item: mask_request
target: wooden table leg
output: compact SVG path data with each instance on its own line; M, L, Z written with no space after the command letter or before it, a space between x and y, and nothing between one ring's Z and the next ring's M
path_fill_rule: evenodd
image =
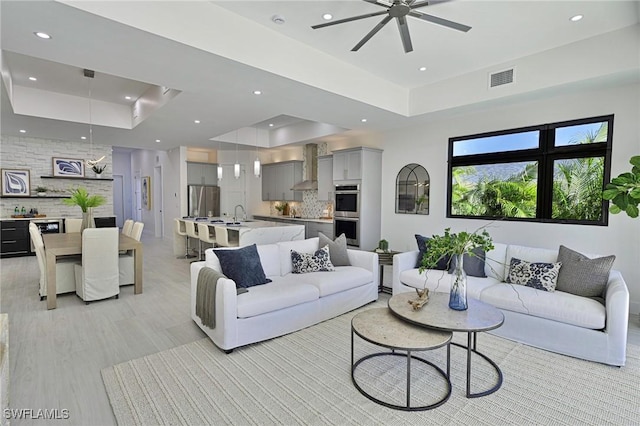
M46 256L46 264L47 286L47 309L54 309L57 307L56 282L56 255L50 251L47 251Z
M143 255L143 249L141 244L140 247L134 250L134 270L135 268L134 277L135 275L134 282L134 294L139 294L143 292L143 267L142 263Z

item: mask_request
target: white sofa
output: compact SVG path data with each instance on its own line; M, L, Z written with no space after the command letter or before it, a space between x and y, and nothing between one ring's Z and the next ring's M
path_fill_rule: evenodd
M557 262L558 251L552 250L494 243L495 249L487 253L485 265L486 278L468 276L467 296L495 306L503 312L505 319L504 324L490 333L547 350L579 358L616 366L625 365L629 306L629 295L627 287L619 271L611 270L606 288L605 305L591 298L583 297L560 291L548 292L521 285L505 283L504 278L508 272L508 266L512 257L531 262ZM393 294L410 291L425 286L425 274L419 274L417 266L418 250L395 255L393 261ZM427 288L437 292L450 292L450 276L447 271L427 270ZM597 256L587 255L592 258Z
M366 304L377 300L379 274L377 253L348 249L348 255L351 266L336 266L335 271L292 274L291 250L303 253L314 253L318 248L318 237L311 239L256 246L265 275L273 281L267 284L250 287L247 293L237 295L235 282L230 279L219 279L216 287L215 328L211 329L203 325L201 320L196 314L196 296L198 272L205 266L221 271L219 260L211 248L205 251L205 261L191 263L191 316L196 323L212 340L219 348L228 352L237 347L287 334L345 313Z

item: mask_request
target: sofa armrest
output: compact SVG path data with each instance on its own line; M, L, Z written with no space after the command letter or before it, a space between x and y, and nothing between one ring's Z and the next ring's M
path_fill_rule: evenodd
M210 329L202 325L202 322L195 312L197 284L198 273L206 265L205 261L191 263L191 314L192 318L211 338L218 347L224 350L229 350L237 347L237 294L236 285L233 280L226 278L219 279L216 288L216 312L215 310L216 324L215 329Z
M606 288L605 304L606 308L606 317L605 330L608 334L610 339L610 356L617 358L619 357L624 362L626 351L629 311L629 294L627 286L620 272L616 270L611 270Z
M418 259L419 251L415 249L415 251L406 252L397 254L393 256L393 272L392 289L392 293L395 294L405 291L407 291L402 289L403 286L401 282L399 277L400 273L406 270L414 269Z
M352 266L360 267L372 272L373 276L373 281L377 286L379 282L379 265L378 254L374 252L364 251L359 250L347 249L349 260Z

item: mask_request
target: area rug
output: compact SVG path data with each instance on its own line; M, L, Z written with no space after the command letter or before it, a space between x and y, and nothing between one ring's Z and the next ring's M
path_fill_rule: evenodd
M618 368L576 359L544 351L484 333L478 336L478 349L495 361L504 373L504 384L495 394L470 400L465 397L466 351L457 347L451 347L451 396L444 405L429 411L409 412L390 409L370 401L356 390L350 376L351 350L350 322L353 312L286 336L237 349L230 354L223 353L207 338L155 354L104 369L102 375L117 422L121 425L271 425L400 425L451 424L496 425L505 424L568 425L637 424L640 420L640 347L629 345L626 367ZM368 359L357 367L356 379L363 389L380 399L399 405L406 403L406 357L385 356ZM435 402L445 394L446 383L427 364L412 362L411 405L425 405ZM483 358L475 356L473 360L472 392L478 392L491 387L497 378ZM444 368L446 351L442 348L415 354ZM355 359L382 350L355 337ZM379 302L362 309L384 306ZM455 340L461 342L464 335L456 335Z

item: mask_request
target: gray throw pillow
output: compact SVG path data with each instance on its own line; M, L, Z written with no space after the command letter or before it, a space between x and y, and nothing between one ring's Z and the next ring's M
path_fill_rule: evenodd
M557 283L556 290L586 297L604 297L604 292L613 263L615 259L615 255L591 259L580 253L561 245L559 249L558 257L557 261L562 263Z
M262 267L256 245L252 245L232 250L213 250L219 260L224 275L235 282L237 287L242 287L246 288L271 282L266 276Z
M319 247L329 246L329 255L331 263L335 266L350 266L351 264L348 257L346 235L343 233L334 240L332 240L321 232L318 232L319 242Z
M485 267L485 251L478 247L472 250L473 254L474 255L466 254L463 257L463 268L465 272L468 276L479 277L485 278L486 276L484 269ZM450 261L449 273L452 274L456 267L456 260L454 256Z
M428 250L428 243L430 238L415 233L415 236L419 251L417 262L415 268L420 268L422 263L423 258ZM444 256L438 260L436 266L431 268L437 270L447 270L449 266L450 262L450 256Z

